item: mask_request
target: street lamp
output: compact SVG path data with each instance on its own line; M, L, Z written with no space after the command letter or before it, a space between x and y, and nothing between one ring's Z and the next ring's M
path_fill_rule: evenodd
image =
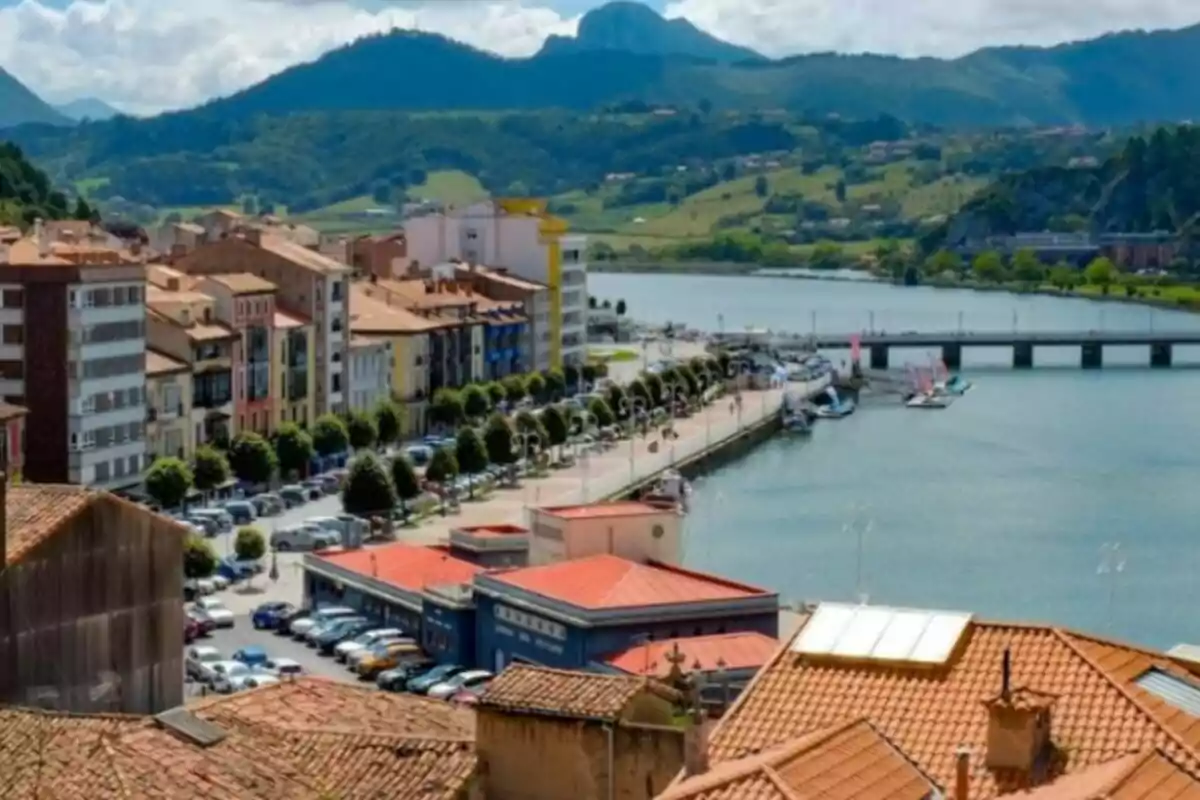
M619 409L621 414L627 416L629 424L629 452L630 484L635 483L635 466L636 432L637 417L641 413L645 403L644 397L633 397L633 411L631 415L629 398L623 397L620 400Z
M664 391L668 392L671 399L669 409L670 421L668 430L671 436L670 453L670 464L673 468L675 462L675 443L677 436L675 432L675 421L678 405L681 398L686 405L687 391L682 380L675 382L665 382Z

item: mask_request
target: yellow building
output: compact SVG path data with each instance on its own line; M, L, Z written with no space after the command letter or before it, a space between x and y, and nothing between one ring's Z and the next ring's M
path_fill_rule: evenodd
M194 450L191 420L193 387L191 368L188 364L153 350L146 350L145 359L147 423L146 428L147 452L151 461L161 457L173 457L190 460Z
M274 367L271 371L271 391L277 416L275 427L287 421L307 428L315 419L316 371L314 333L314 324L295 315L276 310L274 317L272 350Z
M440 328L439 323L398 307L390 305L369 295L364 286L356 285L351 290L351 334L384 339L391 343L393 360L392 383L393 398L399 409L401 420L401 436L406 437L422 435L426 428L426 414L429 398L429 332Z

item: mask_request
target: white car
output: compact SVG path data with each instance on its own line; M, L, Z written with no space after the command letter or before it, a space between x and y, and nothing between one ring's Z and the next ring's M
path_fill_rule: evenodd
M224 660L224 657L217 647L205 645L190 647L185 656L185 665L187 676L196 679L203 679L205 667Z
M295 639L303 639L315 626L334 620L358 615L357 611L348 607L331 607L318 610L309 616L293 621L289 627L290 632Z
M230 586L230 581L224 575L214 575L208 580L211 580L214 586L216 591L220 591L226 589Z
M241 681L251 676L254 672L253 668L241 662L219 662L212 666L213 677L211 681L212 688L218 693L227 694L237 691L241 686Z
M280 679L277 677L264 672L252 671L251 673L232 677L228 679L228 684L230 688L230 692L235 692L259 688L280 683Z
M242 662L233 660L219 660L203 664L200 677L201 681L215 688L217 680L225 676L234 676L248 673L252 669Z
M216 583L210 578L200 578L198 579L192 579L186 582L184 586L192 588L197 595L205 595L212 594L216 589Z
M275 678L277 683L280 678L289 677L294 677L303 674L303 666L298 662L289 658L276 658L270 659L263 663L261 669L263 674L270 676Z
M336 660L346 662L351 654L368 648L378 641L387 638L401 637L403 633L400 629L392 628L386 628L367 631L348 641L342 642L335 646L334 653Z
M194 606L211 619L216 627L234 627L235 621L235 616L233 612L225 607L221 601L214 598L205 597L196 600Z
M460 673L446 681L435 685L428 690L427 696L436 699L449 699L463 689L471 688L488 682L494 677L493 673L485 670L470 670Z

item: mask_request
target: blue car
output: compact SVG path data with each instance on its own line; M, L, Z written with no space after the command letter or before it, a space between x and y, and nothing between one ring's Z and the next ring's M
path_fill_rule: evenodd
M233 660L241 662L251 667L261 666L267 662L268 656L263 648L256 646L248 646L240 649L232 655Z
M276 629L283 620L295 612L295 607L285 602L269 602L261 605L252 612L252 624L255 629Z

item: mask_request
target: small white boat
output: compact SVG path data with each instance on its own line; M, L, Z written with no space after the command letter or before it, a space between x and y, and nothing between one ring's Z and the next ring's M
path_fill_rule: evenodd
M816 410L816 415L821 418L842 418L851 415L856 407L855 401L846 399L835 404L823 405L819 405Z
M783 430L789 434L800 435L811 435L812 431L812 426L805 414L801 413L788 413L783 416L782 424Z
M943 409L948 407L951 402L949 398L932 393L927 393L923 392L915 395L908 399L905 404L908 408L929 409Z

